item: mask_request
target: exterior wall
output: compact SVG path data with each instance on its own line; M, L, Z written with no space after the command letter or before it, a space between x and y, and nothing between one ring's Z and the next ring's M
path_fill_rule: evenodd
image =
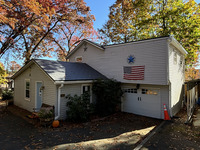
M50 105L56 105L57 96L56 91L57 93L56 87L53 82L39 67L34 64L32 64L29 68L25 70L22 74L15 78L14 83L15 81L14 96L14 104L20 107L32 112L35 107L36 95L36 81L41 81L44 87L44 89L42 92L42 103L44 103ZM25 79L30 79L30 101L26 100L25 99Z
M61 103L60 110L60 118L58 118L62 120L66 119L66 112L67 108L66 104L68 101L66 98L67 95L70 94L72 96L76 95L74 94L81 95L81 89L82 85L80 84L71 84L69 85L64 85L61 89L61 94L63 94L63 97L61 97L61 101L60 105Z
M168 51L167 38L161 38L157 39L147 40L135 42L115 45L105 47L105 51L99 49L87 43L87 49L85 52L84 49L85 45L83 45L73 54L69 57L69 61L74 62L77 56L82 56L83 62L89 65L109 78L113 78L123 83L134 83L147 84L164 85L168 85L167 78L167 57ZM137 66L140 65L145 65L145 80L123 80L123 66ZM134 64L127 64L127 57L134 54L135 60Z
M184 69L185 64L184 59L185 59L183 54L178 51L174 46L170 44L169 47L169 79L171 86L170 90L171 92L170 96L171 98L171 104L169 104L169 106L171 109L170 114L171 112L171 116L175 115L180 109L182 100L183 100L183 95L184 89L183 91L183 86L185 79L184 80L184 75L185 67ZM176 54L177 56L177 62L175 62L174 57Z
M160 108L161 112L160 110L161 119L165 118L164 117L164 107L163 109L164 106L162 105L166 104L168 106L169 104L169 86L167 85L149 85L141 84L140 87L140 89L145 88L159 89L160 93L160 106L161 110ZM136 84L123 84L122 86L122 90L124 88L130 88L128 87L136 88ZM122 104L123 106L123 101L124 99L122 96ZM169 109L167 106L167 110L169 110ZM151 106L147 106L145 107L149 107ZM123 107L122 110L123 112Z

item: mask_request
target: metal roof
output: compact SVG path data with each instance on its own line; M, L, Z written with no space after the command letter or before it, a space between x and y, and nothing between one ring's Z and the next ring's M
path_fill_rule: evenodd
M106 77L88 65L84 63L76 62L70 62L56 61L40 59L33 59L54 81L70 81L85 80L89 80L102 79L106 79Z

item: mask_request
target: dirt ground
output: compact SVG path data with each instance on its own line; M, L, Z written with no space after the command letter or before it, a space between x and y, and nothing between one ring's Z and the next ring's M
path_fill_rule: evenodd
M133 149L138 141L145 137L145 136L149 131L162 122L162 120L160 120L144 117L126 113L117 113L106 118L102 120L78 124L66 122L61 122L61 126L58 128L47 127L47 128L39 126L37 122L29 119L25 116L29 113L27 111L20 109L14 106L9 106L7 112L0 116L0 146L2 150L17 149L75 149L122 149L126 150Z
M199 150L200 148L200 128L198 127L193 127L192 124L185 124L186 118L187 120L186 110L182 109L171 121L166 122L164 126L162 126L156 134L143 146L142 150L167 150L171 149L174 150ZM199 107L196 108L199 109Z

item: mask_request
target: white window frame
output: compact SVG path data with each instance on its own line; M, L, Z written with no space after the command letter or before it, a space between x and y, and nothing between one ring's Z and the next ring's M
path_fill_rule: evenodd
M26 101L30 101L30 83L30 79L25 79L25 86L24 84L25 89L24 92L25 92L24 96ZM26 89L27 91L26 87L26 83L28 80L29 84L29 98L27 97L26 96Z
M83 61L83 57L81 56L76 56L75 58L75 62L83 62ZM82 60L82 61L77 61L78 58L81 58Z
M83 87L86 86L90 86L90 103L92 103L92 84L82 84L81 87L81 94L83 94Z

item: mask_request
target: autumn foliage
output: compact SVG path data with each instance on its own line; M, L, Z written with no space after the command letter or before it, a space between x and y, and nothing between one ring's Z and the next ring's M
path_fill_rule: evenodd
M15 53L16 51L23 58L25 58L25 61L30 61L31 57L46 56L50 56L51 52L55 50L55 45L52 46L53 43L57 45L54 40L58 35L62 27L64 29L66 24L70 24L70 25L75 27L84 24L90 26L94 20L94 16L90 14L90 8L86 6L85 0L0 0L0 34L1 32L0 41L0 55L2 56L6 51L11 50ZM73 36L72 41L75 40Z
M185 80L188 81L198 79L200 79L200 70L199 69L195 69L194 67L190 68L187 68L185 72Z
M6 76L7 78L7 74L2 63L0 61L0 84L5 84L7 81Z
M104 43L121 43L139 40L150 38L173 35L183 46L187 50L188 54L186 57L186 64L191 65L197 62L198 56L198 52L200 49L199 38L200 40L200 5L195 2L195 0L185 0L187 1L179 0L133 0L117 0L110 8L109 20L104 24L103 28L99 30L103 38L106 42Z

